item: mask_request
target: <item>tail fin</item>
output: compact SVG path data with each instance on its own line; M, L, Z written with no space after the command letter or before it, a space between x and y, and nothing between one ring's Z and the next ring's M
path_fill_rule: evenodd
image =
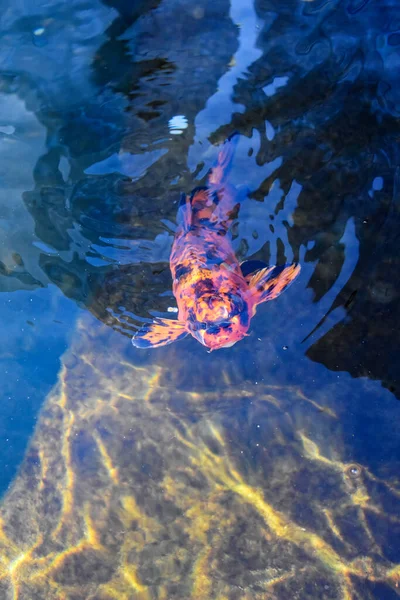
M235 131L224 143L218 155L217 161L216 165L212 168L208 178L209 185L217 186L222 185L226 179L230 169L232 161L239 140L239 136Z

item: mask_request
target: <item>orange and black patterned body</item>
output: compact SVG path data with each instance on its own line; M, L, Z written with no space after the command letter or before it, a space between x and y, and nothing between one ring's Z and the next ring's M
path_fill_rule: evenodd
M251 270L251 262L240 265L232 247L229 229L239 210L238 195L236 189L229 185L226 180L237 139L233 138L225 143L218 157L217 163L209 174L207 186L195 189L190 196L182 196L178 213L178 226L170 257L170 264L173 281L173 291L178 307L178 320L157 319L151 324L146 325L133 337L133 344L138 347L154 347L164 345L190 334L211 350L231 346L246 335L257 304L276 297L294 280L301 268L297 265L278 267L262 267L255 271Z

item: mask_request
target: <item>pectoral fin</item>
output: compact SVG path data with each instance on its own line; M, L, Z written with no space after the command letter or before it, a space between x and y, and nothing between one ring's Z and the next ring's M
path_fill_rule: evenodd
M269 267L265 262L258 260L247 260L239 264L244 278L245 278L248 283L257 270L258 271L264 269Z
M151 323L147 323L136 333L132 339L132 344L138 348L152 348L164 346L184 338L188 334L185 327L185 323L175 320L157 318Z
M296 278L300 271L300 265L294 263L290 265L275 266L262 269L253 274L249 281L249 288L257 304L277 298Z

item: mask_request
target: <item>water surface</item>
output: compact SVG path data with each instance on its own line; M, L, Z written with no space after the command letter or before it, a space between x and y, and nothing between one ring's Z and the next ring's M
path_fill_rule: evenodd
M179 1L129 2L109 0L102 2L24 2L4 7L0 19L0 285L2 409L0 413L1 479L0 589L4 598L129 599L380 599L398 598L400 573L399 401L399 297L400 107L400 8L394 0ZM168 261L179 195L202 183L224 139L236 131L240 137L230 179L247 194L232 233L239 258L254 257L274 265L298 259L303 267L299 279L278 300L261 306L252 322L250 336L231 348L210 354L192 338L156 351L137 351L129 341L136 328L154 316L172 317L175 304Z

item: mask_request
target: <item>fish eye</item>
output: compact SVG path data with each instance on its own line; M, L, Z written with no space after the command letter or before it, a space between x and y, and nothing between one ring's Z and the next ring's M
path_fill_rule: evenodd
M211 335L219 333L220 329L220 325L219 324L217 325L212 325L207 327L206 332L207 334L211 334Z
M211 334L212 335L217 334L221 332L221 330L226 330L230 328L231 326L231 322L229 321L224 321L226 322L222 322L211 324L209 324L206 328L206 330L207 334Z
M236 294L232 294L230 298L231 302L231 308L230 315L228 316L232 317L237 315L241 313L244 307L245 306L242 298Z

